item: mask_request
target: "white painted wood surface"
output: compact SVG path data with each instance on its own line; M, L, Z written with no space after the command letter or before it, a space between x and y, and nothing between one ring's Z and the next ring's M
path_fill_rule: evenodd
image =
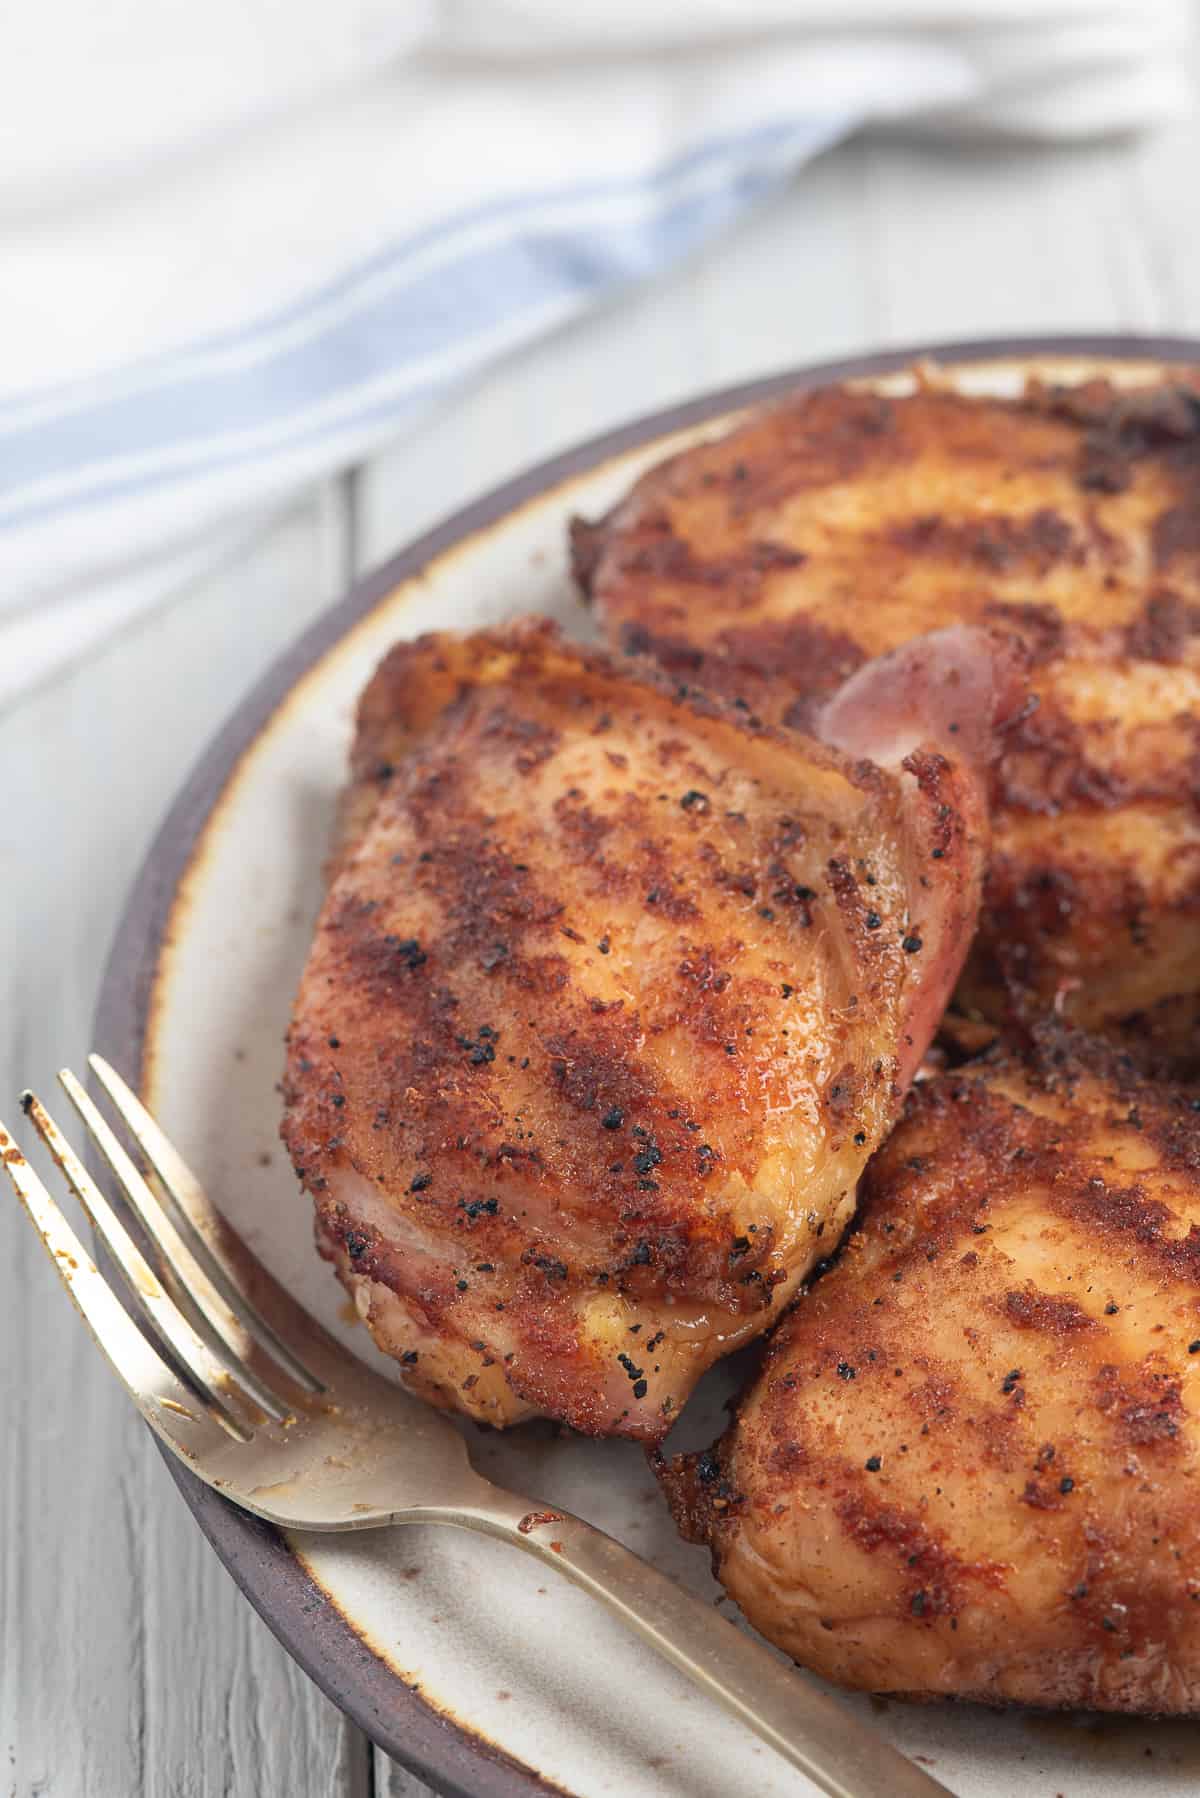
M573 441L695 392L793 364L917 340L1073 330L1200 333L1200 234L1195 230L1200 120L1147 140L1060 151L941 151L904 142L850 144L805 173L792 192L652 291L633 296L501 368L411 439L289 510L253 549L0 718L0 1018L0 1114L11 1118L21 1085L49 1087L57 1064L84 1056L98 977L128 882L166 804L206 740L261 670L346 581L483 489ZM208 1798L208 1794L427 1798L426 1788L373 1752L293 1666L229 1581L193 1526L138 1422L106 1372L16 1209L0 1194L0 1792L11 1798Z

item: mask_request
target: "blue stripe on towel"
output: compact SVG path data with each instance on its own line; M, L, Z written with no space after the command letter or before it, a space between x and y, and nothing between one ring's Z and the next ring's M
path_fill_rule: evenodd
M558 306L565 316L589 299L647 277L684 255L753 202L784 182L797 164L846 132L852 120L788 120L705 144L646 176L620 183L596 183L519 197L474 210L390 247L292 305L237 331L125 369L102 389L80 383L79 403L72 405L70 386L27 396L0 409L0 525L12 528L58 513L261 459L407 411L448 381L438 362L492 336ZM262 353L236 367L178 370L188 360L251 348L258 340ZM646 201L645 217L613 224L602 214L604 202ZM453 251L453 241L499 222L507 227L503 238ZM406 278L404 265L440 243L448 247L436 266ZM171 465L118 473L111 462L169 453ZM288 422L297 421L282 443L229 442ZM333 420L305 421L304 414L341 396L350 409ZM299 327L307 316L313 328L297 342L277 346L271 340L284 326ZM18 413L41 401L55 402L54 416L22 425ZM48 478L72 483L54 496L19 491ZM370 389L403 376L405 391L382 399ZM578 210L550 224L537 217L551 207ZM379 292L380 276L392 271L396 280Z

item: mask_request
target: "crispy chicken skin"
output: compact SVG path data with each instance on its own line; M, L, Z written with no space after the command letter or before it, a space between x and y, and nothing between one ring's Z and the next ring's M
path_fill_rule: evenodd
M1121 1026L1167 1051L1190 1042L1200 984L1200 376L1185 370L1176 386L1121 393L1100 380L1070 389L1032 386L1021 401L967 398L929 383L897 399L840 387L805 393L751 416L730 434L652 469L605 521L574 525L576 569L615 643L724 693L742 694L766 720L808 724L816 706L867 658L957 619L1017 631L1029 648L1039 706L1010 738L995 775L993 849L980 934L960 997L998 1019L1012 996L1029 1013L1052 1004L1086 1028Z
M803 1664L845 1685L881 1692L1160 1713L1200 1711L1200 1113L1185 1090L1143 1081L1110 1045L1046 1032L1030 1054L999 1054L913 1088L901 1122L865 1176L860 1222L837 1261L785 1318L730 1431L714 1450L660 1469L684 1533L711 1546L716 1573L758 1628Z
M530 623L506 631L398 645L367 688L335 871L297 1000L288 1042L283 1137L317 1208L317 1234L374 1335L424 1397L500 1426L541 1412L588 1432L659 1438L706 1366L764 1328L849 1219L862 1166L888 1130L957 973L975 917L986 844L982 768L993 718L1018 704L1016 677L980 632L948 632L859 677L829 712L830 745L751 722L743 711L564 642L549 625ZM862 759L875 746L891 768Z

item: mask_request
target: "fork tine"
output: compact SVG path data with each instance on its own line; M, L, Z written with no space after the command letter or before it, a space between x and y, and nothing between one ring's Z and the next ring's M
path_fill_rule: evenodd
M59 1081L118 1181L128 1201L161 1256L169 1283L173 1280L235 1357L237 1379L263 1412L277 1422L284 1422L292 1413L246 1363L253 1343L230 1307L225 1302L91 1099L69 1069L59 1070Z
M234 1364L225 1365L189 1323L171 1299L112 1208L46 1110L32 1092L21 1095L23 1108L66 1178L72 1190L115 1259L131 1289L160 1336L207 1397L219 1404L218 1389L237 1394L241 1385L239 1369Z
M63 1283L84 1318L100 1348L147 1420L162 1429L161 1410L167 1409L194 1423L200 1404L235 1440L249 1441L249 1433L214 1393L196 1394L182 1383L139 1329L89 1257L46 1187L21 1153L6 1128L0 1122L0 1159Z
M315 1394L325 1390L324 1383L309 1371L265 1318L257 1311L236 1284L214 1250L213 1243L219 1239L225 1223L201 1185L162 1130L126 1082L104 1057L92 1052L87 1061L133 1138L144 1152L186 1227L194 1257L239 1323L303 1390Z

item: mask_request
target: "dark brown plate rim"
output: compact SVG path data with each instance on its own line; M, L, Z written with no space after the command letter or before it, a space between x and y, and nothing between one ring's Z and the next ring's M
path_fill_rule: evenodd
M897 372L921 360L958 364L1047 358L1200 363L1200 339L1070 335L919 345L800 368L714 392L643 417L545 461L458 511L355 585L283 654L242 702L204 752L165 817L134 883L115 936L100 990L93 1036L97 1048L125 1073L142 1077L152 988L176 889L190 862L193 849L237 764L299 679L378 603L444 551L495 524L528 501L643 443L798 388ZM388 1754L451 1798L523 1798L557 1790L532 1769L445 1717L372 1651L273 1528L224 1500L163 1449L169 1469L196 1521L239 1586L291 1655L336 1705Z

